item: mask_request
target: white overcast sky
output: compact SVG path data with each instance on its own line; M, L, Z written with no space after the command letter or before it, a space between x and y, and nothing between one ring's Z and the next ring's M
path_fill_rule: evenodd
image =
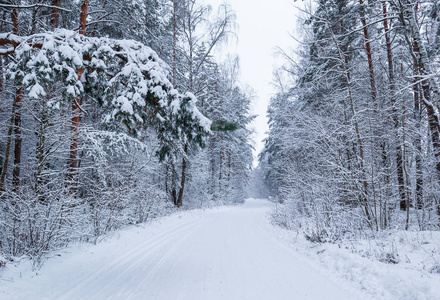
M297 12L294 7L293 0L255 0L251 1L247 0L205 0L205 3L211 4L214 9L221 3L229 3L236 13L238 26L237 33L239 41L222 48L223 53L229 52L238 55L240 59L241 73L240 77L242 84L250 86L255 92L256 96L253 102L253 113L258 115L254 125L253 125L256 130L255 143L256 150L255 156L261 151L264 145L262 141L265 137L265 133L268 129L266 114L267 108L270 98L274 91L271 84L273 71L275 66L280 64L280 58L275 57L276 48L280 47L285 50L291 48L295 48L296 43L290 34L294 32L297 23L296 18Z

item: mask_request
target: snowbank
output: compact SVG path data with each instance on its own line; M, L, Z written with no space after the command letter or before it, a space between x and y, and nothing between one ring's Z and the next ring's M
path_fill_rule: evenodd
M352 241L346 241L335 244L320 244L307 241L301 233L275 227L272 232L296 251L299 255L308 257L311 265L317 268L324 267L328 275L351 281L360 289L371 295L371 299L427 300L440 299L440 275L439 271L440 255L440 232L407 232L403 231L389 232L370 240Z

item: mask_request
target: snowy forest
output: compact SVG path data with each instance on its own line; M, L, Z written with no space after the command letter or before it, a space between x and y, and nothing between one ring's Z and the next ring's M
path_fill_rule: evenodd
M229 300L256 299L415 300L440 299L440 0L4 0L0 0L0 299L154 299Z
M104 234L128 224L139 224L152 218L171 213L177 208L195 208L242 202L250 174L253 157L248 125L253 119L249 112L250 96L237 85L238 60L234 57L217 64L212 52L234 36L235 14L228 5L213 7L191 0L140 0L128 1L98 0L67 1L53 0L14 0L0 2L0 96L0 188L1 198L0 221L0 253L7 258L28 255L38 266L49 251L63 247L74 241L96 242Z
M270 120L270 133L259 161L271 193L288 207L276 217L284 226L300 227L309 239L315 241L332 241L397 228L405 230L440 230L440 124L439 113L440 3L436 1L363 1L338 0L334 1L312 1L310 6L301 10L301 45L295 54L284 53L286 64L275 73L276 95L272 98L268 112Z

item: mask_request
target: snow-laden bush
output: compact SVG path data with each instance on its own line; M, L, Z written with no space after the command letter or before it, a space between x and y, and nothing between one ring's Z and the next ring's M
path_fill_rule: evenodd
M104 234L128 224L138 224L163 215L170 213L171 209L165 193L157 183L152 180L152 174L157 174L159 166L157 157L153 155L158 144L154 139L148 144L142 142L123 133L89 130L82 135L84 148L83 166L80 181L80 191L81 197L85 202L89 217L87 221L89 232L95 242Z
M296 201L292 199L285 200L284 204L277 204L272 214L272 222L277 225L287 229L296 231L301 234L308 240L315 243L336 243L340 241L363 236L369 231L363 232L367 222L362 216L361 212L356 213L346 208L337 205L326 198L318 199L308 199L308 201Z
M1 251L11 257L18 257L25 255L31 260L34 267L37 268L43 263L45 258L50 251L64 247L71 241L79 238L84 235L80 225L84 222L85 216L81 214L82 208L81 200L69 196L60 185L58 189L54 190L46 197L44 203L33 190L24 189L8 195L8 201L3 201L0 213L0 229Z

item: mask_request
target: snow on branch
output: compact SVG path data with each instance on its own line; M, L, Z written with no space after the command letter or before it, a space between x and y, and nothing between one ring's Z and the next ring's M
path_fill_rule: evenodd
M0 8L11 9L24 9L43 8L56 9L67 12L72 12L71 10L67 9L57 6L43 4L41 3L37 3L29 5L21 5L5 4L1 4L0 2Z
M202 115L195 105L197 99L191 94L181 94L175 90L168 79L169 69L168 65L160 59L152 49L138 42L131 40L119 40L108 38L85 37L73 31L65 30L30 35L26 37L19 37L9 34L0 35L0 41L7 41L15 47L14 55L16 59L10 65L7 75L19 86L23 86L28 92L30 98L44 97L47 91L53 87L54 81L60 85L63 96L58 100L65 103L53 103L52 107L57 108L85 95L96 99L101 105L103 113L103 121L110 126L114 125L117 129L120 123L125 124L131 134L139 136L139 129L148 126L155 126L158 131L167 133L164 140L166 144L176 143L176 139L183 142L194 141L201 144L201 137L210 133L210 121Z

